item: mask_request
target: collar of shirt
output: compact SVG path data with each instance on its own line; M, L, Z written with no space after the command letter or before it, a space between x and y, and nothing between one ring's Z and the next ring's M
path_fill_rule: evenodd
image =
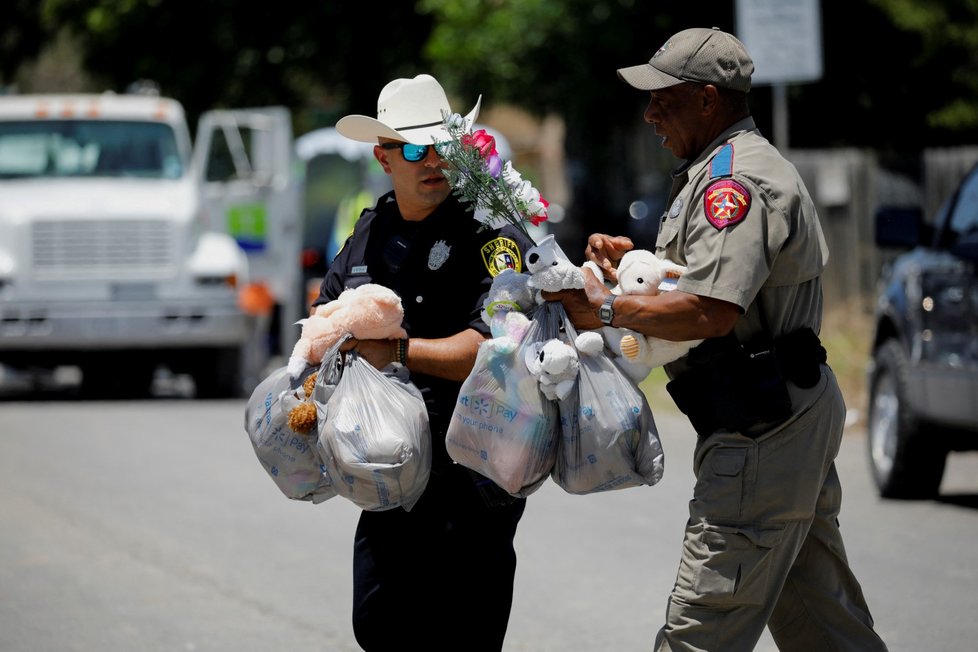
M718 149L724 144L741 133L757 129L753 117L749 116L731 125L704 149L698 157L684 161L680 166L673 170L672 175L674 179L688 173L692 177L707 162L711 159Z

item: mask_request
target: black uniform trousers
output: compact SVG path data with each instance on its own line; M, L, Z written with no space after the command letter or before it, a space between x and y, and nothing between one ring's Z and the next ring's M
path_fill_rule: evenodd
M525 507L525 499L515 499L508 503L491 506L477 488L469 471L458 464L435 463L424 494L409 512L401 508L379 512L362 511L354 539L353 597L353 627L357 642L366 652L389 652L401 650L496 652L501 651L511 608L516 559L513 543L517 526ZM434 446L444 446L444 428L432 437Z

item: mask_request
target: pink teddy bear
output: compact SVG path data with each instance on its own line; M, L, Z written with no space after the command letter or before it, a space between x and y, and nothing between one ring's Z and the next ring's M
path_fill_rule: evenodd
M291 378L298 378L306 367L320 364L326 352L347 333L358 339L393 339L406 338L407 334L402 325L403 317L403 308L400 297L392 290L382 285L370 283L344 290L335 300L318 306L310 317L296 322L302 325L301 336L295 345L288 363L288 372Z

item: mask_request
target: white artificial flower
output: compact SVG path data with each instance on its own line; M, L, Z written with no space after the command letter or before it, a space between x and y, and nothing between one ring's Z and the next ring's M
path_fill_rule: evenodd
M504 227L510 223L504 215L497 214L485 207L477 207L474 211L474 219L492 229L499 229Z

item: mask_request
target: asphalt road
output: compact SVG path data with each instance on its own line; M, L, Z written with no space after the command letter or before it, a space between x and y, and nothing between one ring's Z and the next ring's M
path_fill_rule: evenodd
M319 505L286 500L259 466L243 429L244 401L199 402L183 398L125 402L83 402L56 394L36 400L0 397L0 652L227 652L356 651L349 623L351 544L358 509L340 496ZM600 652L650 649L677 567L680 541L693 480L690 468L692 434L683 417L654 405L666 455L666 475L658 485L587 496L571 496L549 482L531 497L518 536L517 588L505 652ZM841 522L852 566L861 581L879 630L892 651L975 650L978 633L973 594L978 580L978 454L952 455L939 501L881 502L872 491L864 457L865 435L856 428L847 435L838 461L845 494ZM767 634L756 650L775 650Z

